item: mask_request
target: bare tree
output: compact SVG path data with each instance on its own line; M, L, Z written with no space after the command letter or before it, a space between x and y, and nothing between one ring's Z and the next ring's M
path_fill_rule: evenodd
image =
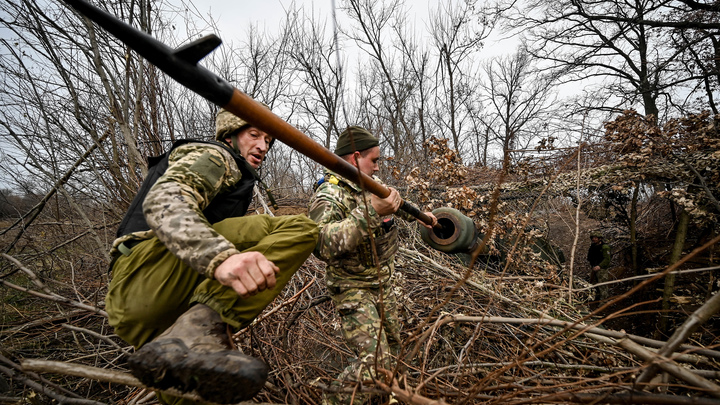
M613 0L590 2L574 0L552 1L534 0L523 4L511 18L511 26L526 30L533 55L551 62L554 68L563 73L566 81L584 83L588 80L598 82L597 90L610 92L616 98L616 112L637 104L642 105L645 114L656 116L669 111L663 106L663 100L669 105L677 100L679 92L688 82L698 80L692 75L684 74L680 75L673 68L673 63L684 51L670 48L669 30L649 23L649 19L661 21L666 13L676 9L672 1L663 0L622 2Z
M512 150L525 148L533 141L542 137L543 131L546 131L552 105L555 99L552 86L554 81L552 76L538 74L533 65L533 57L521 47L514 55L496 57L485 64L484 69L488 79L483 86L486 94L486 102L499 126L496 130L504 155L509 154Z
M438 126L449 133L449 137L453 142L454 149L461 151L463 127L470 112L467 108L471 100L477 97L475 78L472 71L475 63L473 58L483 46L483 42L492 31L494 19L486 12L476 11L477 2L465 0L459 6L452 2L444 2L432 13L433 17L430 23L430 29L435 48L438 53L438 63L435 70L436 84L435 96L437 105L435 118L438 122Z
M333 139L332 134L338 135L345 126L339 119L342 108L341 104L344 81L341 66L337 66L336 59L336 50L331 36L326 35L325 26L320 24L300 10L288 12L288 17L294 27L291 31L291 45L288 49L290 58L294 61L301 76L301 82L303 97L298 97L296 101L299 106L299 112L308 122L310 129L316 126L323 135L320 139L325 148L330 148Z
M366 116L365 120L372 122L379 118L374 128L379 135L385 135L386 143L396 160L402 162L414 156L417 146L414 141L414 129L408 119L414 109L409 105L414 88L414 74L408 70L403 55L399 59L387 52L388 36L393 24L398 26L405 25L403 3L397 0L379 2L371 0L347 0L343 8L356 25L345 32L362 50L371 60L370 69L365 68L359 74L359 91L367 94L360 94L370 105L360 102L359 113L365 115L369 113L378 114L375 118ZM368 98L368 91L373 98ZM397 28L394 32L402 32Z

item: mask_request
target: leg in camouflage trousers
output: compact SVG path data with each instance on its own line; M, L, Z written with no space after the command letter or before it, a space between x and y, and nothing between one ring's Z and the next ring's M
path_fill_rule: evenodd
M380 356L377 363L379 367L388 368L392 367L392 354L396 355L400 344L400 321L398 315L397 299L390 285L381 289L348 289L336 294L332 294L333 301L340 315L343 335L348 345L356 353L358 361L347 367L339 376L337 380L330 385L334 388L341 388L346 385L341 382L346 381L358 382L364 380L372 380L373 376L378 376L375 372L375 358L376 352ZM362 404L367 402L371 398L366 394L345 394L333 393L326 396L324 403L331 405ZM381 319L380 302L380 296L381 290L383 297L383 311L384 319Z
M603 285L595 287L596 295L596 300L601 301L609 298L609 285ZM602 283L610 281L610 274L609 269L605 268L605 269L601 268L601 269L595 272L596 283Z

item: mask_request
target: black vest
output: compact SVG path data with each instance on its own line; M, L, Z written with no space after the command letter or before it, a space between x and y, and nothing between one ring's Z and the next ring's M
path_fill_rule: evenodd
M591 244L591 245L588 251L587 259L592 267L599 265L604 260L603 249L603 243L598 244Z
M256 173L243 157L237 155L230 149L226 148L233 157L242 175L241 180L236 183L233 188L215 197L203 211L205 218L212 224L231 217L237 217L245 215L253 196L253 188L257 179ZM148 158L148 172L138 192L121 222L116 235L120 237L134 232L145 231L150 229L144 217L142 205L149 190L168 168L168 157L175 148L188 143L199 143L219 145L225 147L222 143L187 139L175 142L170 150L162 155Z

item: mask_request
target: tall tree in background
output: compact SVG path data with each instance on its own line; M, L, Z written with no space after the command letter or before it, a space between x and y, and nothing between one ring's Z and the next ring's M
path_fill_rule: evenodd
M415 76L401 51L399 56L388 51L394 49L387 46L393 24L397 27L405 24L403 4L400 0L381 1L367 0L346 0L343 9L354 23L353 27L343 30L354 41L371 60L370 68L358 73L359 91L364 102L358 105L358 114L364 117L361 121L366 121L384 140L392 155L400 162L412 159L418 148L414 135L416 132L412 123L408 118L413 114L414 110L410 103L415 86Z
M707 27L689 28L673 28L671 32L673 48L681 53L675 62L676 71L681 75L687 75L694 79L688 82L688 96L679 102L677 106L681 111L694 112L709 108L714 114L718 114L718 92L720 88L720 26L716 28ZM678 11L671 14L677 18L703 23L720 23L720 8L708 10Z
M507 155L513 150L526 148L534 140L539 140L546 129L546 125L550 119L550 108L554 102L553 91L553 76L539 74L533 65L533 58L525 49L520 48L513 56L502 56L491 59L484 67L487 77L487 81L483 86L486 96L486 103L493 116L492 121L497 123L499 127L493 130L502 146L503 154Z
M473 71L475 62L473 58L482 48L483 42L492 31L492 18L488 18L488 14L476 11L476 1L464 1L457 5L453 2L447 2L439 5L430 22L430 32L433 37L433 44L438 54L437 66L435 72L437 89L435 90L437 107L434 119L438 121L437 127L443 129L442 133L448 133L455 149L460 151L463 138L463 129L471 111L467 108L470 100L477 98L475 78Z
M610 92L616 99L615 104L602 107L620 110L636 104L641 106L645 114L655 116L668 112L666 106L678 102L680 92L688 82L696 79L690 74L679 75L672 67L682 50L672 49L669 30L645 22L649 20L663 20L665 13L674 10L674 3L666 0L634 1L623 2L614 0L590 2L575 0L549 1L545 0L533 0L522 4L511 18L511 25L517 29L528 29L528 37L533 45L529 50L536 56L551 62L554 68L564 73L565 81L585 83L602 81L595 87L599 90Z
M304 118L309 128L316 128L323 136L319 138L320 143L329 149L333 140L333 134L337 137L347 124L340 120L342 109L341 102L343 98L343 79L341 67L337 65L336 49L330 35L326 32L325 27L310 16L305 15L303 10L295 10L288 13L294 27L291 31L291 45L288 49L289 55L296 65L300 75L303 97L298 97L295 101L299 106L299 112ZM310 130L311 135L316 131Z

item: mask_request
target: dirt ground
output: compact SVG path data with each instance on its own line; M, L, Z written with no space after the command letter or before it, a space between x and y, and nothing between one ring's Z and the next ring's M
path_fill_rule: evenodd
M294 215L303 214L307 215L308 213L307 207L301 206L279 206L278 210L273 210L273 214L276 216L287 215Z

